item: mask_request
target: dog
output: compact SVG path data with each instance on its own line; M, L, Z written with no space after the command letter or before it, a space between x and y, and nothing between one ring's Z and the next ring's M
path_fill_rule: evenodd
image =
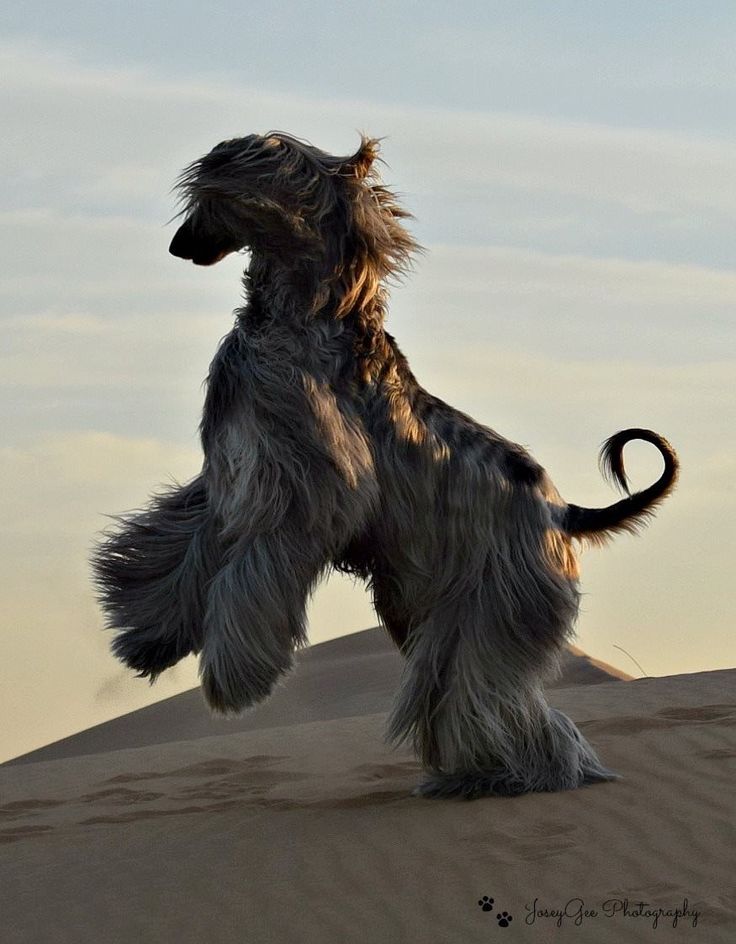
M295 649L305 644L305 607L314 588L331 568L358 576L369 584L380 620L406 659L402 681L387 727L390 740L411 742L427 772L416 792L419 796L472 798L562 790L615 779L570 719L548 705L541 687L573 632L579 601L576 540L601 544L619 531L636 532L675 486L679 460L667 440L647 429L616 432L603 446L601 467L627 495L607 508L593 509L566 503L529 452L422 389L384 323L389 280L405 275L419 247L403 223L409 215L378 178L378 140L363 137L355 154L336 157L286 133L274 132L225 141L184 170L179 181L184 217L169 247L172 255L206 267L241 249L250 253L244 276L245 301L210 365L201 429L204 466L194 481L156 494L147 509L120 517L98 546L92 561L99 595L114 635L112 650L126 665L152 680L189 653L199 653L203 694L215 713L235 713L264 700L292 664ZM658 481L639 493L629 493L623 459L624 445L637 438L655 446L665 466Z

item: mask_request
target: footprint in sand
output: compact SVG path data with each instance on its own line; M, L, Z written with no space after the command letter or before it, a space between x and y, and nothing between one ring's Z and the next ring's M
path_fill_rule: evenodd
M152 791L140 791L119 787L82 795L79 799L84 803L99 803L119 805L130 805L145 802L149 802L161 798L164 794Z
M171 770L161 771L151 771L132 774L120 774L107 779L104 783L122 783L171 777L180 778L196 778L208 775L242 774L246 775L259 768L270 767L286 759L286 756L272 755L253 755L244 759L217 758L204 761Z
M726 721L736 724L736 706L727 704L718 704L691 708L670 708L659 711L657 715L677 721L711 722Z
M49 799L29 799L10 802L0 807L0 819L15 819L27 815L32 815L43 810L53 808L62 805L64 801Z
M631 716L589 721L578 723L581 729L592 734L628 735L655 729L665 729L688 724L720 724L730 726L736 724L736 706L729 704L718 704L696 707L676 707L663 709L650 716Z
M359 780L368 782L372 782L388 780L394 778L402 778L413 777L421 771L421 766L416 762L405 762L393 764L364 764L358 765L352 768L352 772L358 775Z
M13 827L0 831L0 844L4 844L18 841L38 835L44 834L51 831L51 827L42 825L27 825L29 826Z

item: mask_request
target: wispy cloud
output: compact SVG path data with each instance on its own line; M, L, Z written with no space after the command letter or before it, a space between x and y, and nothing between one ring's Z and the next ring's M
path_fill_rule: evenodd
M173 82L160 75L140 69L93 69L43 46L6 43L0 49L0 63L3 67L5 145L3 156L10 168L30 181L42 170L71 173L66 186L100 199L105 183L119 197L148 194L167 166L172 170L167 186L179 168L181 154L187 160L213 143L214 137L282 125L321 142L327 148L347 150L353 145L355 125L390 137L391 160L401 166L401 181L433 189L438 182L445 191L482 182L487 187L510 187L534 193L547 192L624 207L638 214L667 213L679 215L701 208L717 214L733 214L736 204L736 183L731 172L736 154L736 142L701 136L509 114L378 105L370 101L308 98L204 78ZM33 127L33 148L17 153L18 129Z

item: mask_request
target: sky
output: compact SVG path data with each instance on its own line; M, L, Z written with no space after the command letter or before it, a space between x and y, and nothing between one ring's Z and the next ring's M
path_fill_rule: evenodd
M208 364L239 303L243 255L202 271L167 255L176 205L171 188L180 169L225 138L274 128L289 131L337 154L354 150L360 130L383 138L384 177L415 216L413 231L426 250L409 279L393 290L388 323L424 387L531 450L569 501L596 506L616 499L597 471L597 448L614 430L634 425L657 429L673 443L682 458L681 484L644 535L583 553L579 646L635 675L662 675L732 666L734 612L736 275L736 108L736 8L732 3L572 2L315 4L99 2L25 0L0 12L0 249L1 521L1 684L0 761L197 684L196 662L187 659L151 688L115 663L90 583L88 554L108 515L142 506L158 485L195 476L202 462L197 431ZM310 640L317 642L376 624L368 595L349 580L333 578L318 591L310 609ZM632 444L625 455L634 485L642 488L659 475L659 460L646 445Z

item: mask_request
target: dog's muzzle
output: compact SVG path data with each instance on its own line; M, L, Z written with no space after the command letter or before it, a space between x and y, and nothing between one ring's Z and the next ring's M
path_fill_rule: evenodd
M190 216L179 228L170 243L169 251L172 255L187 260L191 260L195 265L206 266L213 265L241 247L229 240L206 233Z

